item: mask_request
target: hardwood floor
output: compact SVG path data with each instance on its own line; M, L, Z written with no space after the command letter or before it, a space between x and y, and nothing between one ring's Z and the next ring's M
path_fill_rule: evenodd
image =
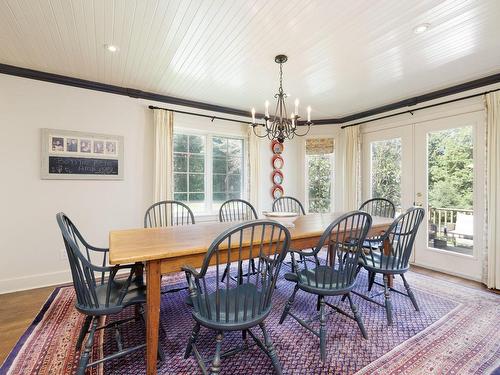
M54 289L54 286L0 295L0 338L0 363L2 363L10 352L20 337L30 324ZM492 291L488 289L481 283L442 273L415 266L412 266L411 270L423 274L440 279L468 286L474 288L500 294L500 290Z
M495 290L489 289L483 284L479 282L462 278L460 277L447 274L417 266L413 265L411 267L411 271L422 274L442 280L446 280L447 281L452 282L473 288L494 293L496 294L500 294L500 290Z
M52 286L24 291L4 294L0 294L0 364L4 361L20 337L31 323L40 310L47 299L56 287Z

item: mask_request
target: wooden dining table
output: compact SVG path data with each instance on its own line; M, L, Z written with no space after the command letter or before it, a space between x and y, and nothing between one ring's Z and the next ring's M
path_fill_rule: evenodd
M156 228L147 228L120 230L111 230L109 241L110 248L109 259L111 264L129 264L139 262L145 263L146 273L147 298L146 315L146 367L148 375L157 374L157 360L160 308L160 291L161 275L170 274L180 272L183 265L190 265L196 268L201 267L205 256L210 245L217 236L226 229L238 223L232 222L204 222L199 224ZM337 212L322 214L310 214L298 217L290 231L292 249L307 249L315 246L327 226L344 213ZM380 235L391 225L392 219L380 217L373 217L372 226L368 236Z

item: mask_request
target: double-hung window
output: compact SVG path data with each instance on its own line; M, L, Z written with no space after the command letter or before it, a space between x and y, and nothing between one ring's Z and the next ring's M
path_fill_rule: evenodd
M333 209L333 190L334 168L334 142L333 138L312 138L306 140L306 194L306 200L308 211L312 213L321 212L331 212Z
M206 137L197 135L174 134L174 199L180 201L187 203L193 211L202 212L205 210L205 201L206 193L205 186L206 154L205 149Z
M176 132L174 136L174 199L186 203L195 213L208 214L215 214L223 202L229 199L246 197L245 187L245 157L244 151L245 143L243 138L208 134L204 135L198 135Z
M212 190L213 203L218 206L228 199L242 198L244 156L243 155L243 139L234 139L214 136L212 139L212 161L213 159L212 179L213 183Z

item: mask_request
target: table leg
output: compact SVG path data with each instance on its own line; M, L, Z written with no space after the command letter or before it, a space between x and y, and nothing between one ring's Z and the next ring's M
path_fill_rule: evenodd
M157 362L158 344L159 328L160 306L160 282L161 278L160 269L160 261L149 261L146 263L147 291L147 302L146 317L147 321L146 330L146 338L147 350L146 363L147 375L156 375L157 371Z

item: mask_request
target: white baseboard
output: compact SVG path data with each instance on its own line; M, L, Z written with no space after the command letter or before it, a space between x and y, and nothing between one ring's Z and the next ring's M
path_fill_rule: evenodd
M49 286L57 285L71 282L71 275L69 271L59 271L56 272L32 275L15 278L0 280L0 294L32 289Z

